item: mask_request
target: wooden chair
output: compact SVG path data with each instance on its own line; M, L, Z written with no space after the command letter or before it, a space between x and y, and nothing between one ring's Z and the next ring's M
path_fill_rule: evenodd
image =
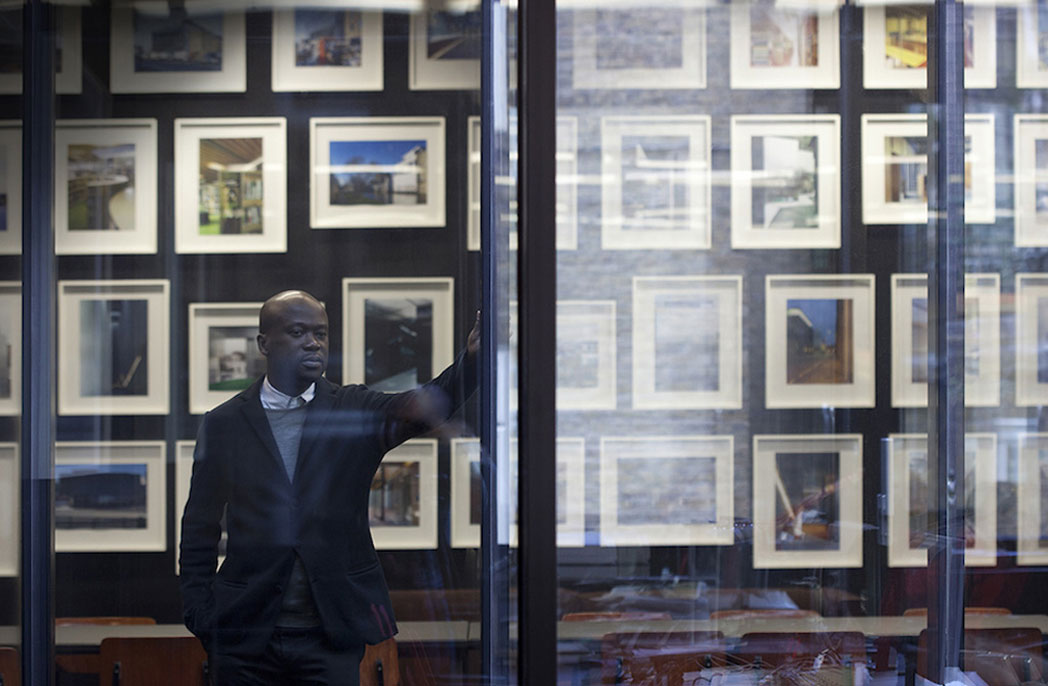
M395 639L391 638L376 645L368 645L360 665L360 686L400 686L398 651Z
M632 611L619 612L608 611L610 612L575 612L566 614L562 617L562 621L570 622L595 621L644 621L667 620L672 619L671 614L664 612Z
M1040 682L1046 672L1043 654L1043 638L1038 628L1008 628L1004 629L966 629L964 633L964 646L962 652L962 670L975 672L987 683L996 686L1016 686L1029 682ZM920 633L918 642L917 673L922 676L927 676L928 640L928 629Z
M17 649L12 647L0 647L0 686L21 686L21 666L19 654Z
M192 637L172 637L168 638L106 638L101 642L99 656L99 678L101 684L119 686L208 686L207 656L199 641Z
M743 635L734 652L736 663L748 666L760 665L764 668L776 668L792 663L803 669L814 664L818 660L819 664L827 667L852 664L864 664L866 660L865 638L862 632L812 632L790 633L754 632Z
M710 619L714 620L729 619L748 619L771 618L795 619L818 618L819 614L812 610L781 608L770 608L766 609L740 609L718 610L710 612Z
M965 607L964 611L966 615L1011 615L1012 613L1009 609L1000 607L976 607ZM903 617L926 617L928 613L928 608L924 607L912 608L908 609L903 612Z
M133 616L129 617L113 616L87 616L83 617L60 617L55 619L56 626L84 625L118 626L123 625L156 625L156 619L149 617L141 617Z
M726 662L726 647L720 631L703 631L683 632L643 632L606 634L601 641L601 684L622 683L679 686L683 683L683 674L698 671L708 666L724 666Z

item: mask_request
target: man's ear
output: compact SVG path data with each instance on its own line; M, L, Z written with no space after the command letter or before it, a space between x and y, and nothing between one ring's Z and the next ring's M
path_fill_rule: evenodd
M264 356L268 356L268 352L265 335L260 333L256 338L257 346L260 352Z

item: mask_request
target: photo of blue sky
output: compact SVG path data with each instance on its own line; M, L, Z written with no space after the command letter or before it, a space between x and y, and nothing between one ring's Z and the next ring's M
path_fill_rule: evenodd
M803 312L811 322L812 327L816 334L818 341L828 346L835 346L839 312L837 299L789 299L788 304L788 309L797 309Z
M55 464L55 477L58 482L63 478L91 474L130 474L145 478L147 473L147 465L143 463L135 464L112 464L106 465L84 464Z
M329 153L331 165L360 164L383 165L392 165L400 163L407 152L416 147L426 148L426 140L393 140L389 141L331 141Z

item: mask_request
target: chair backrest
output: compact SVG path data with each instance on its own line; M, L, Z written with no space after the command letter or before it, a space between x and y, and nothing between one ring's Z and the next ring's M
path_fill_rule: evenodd
M966 629L964 633L964 644L962 652L962 665L964 670L976 672L986 682L995 686L1009 686L1033 681L1038 683L1046 672L1043 655L1043 638L1039 629L1018 627L1001 629ZM922 676L928 675L928 629L921 632L918 642L917 673Z
M866 661L865 638L862 632L802 632L798 633L754 632L743 635L734 652L738 664L753 665L759 661L764 667L777 667L788 663L811 664L821 657L819 661L821 665L862 664Z
M60 617L55 619L56 626L82 625L100 625L109 626L132 625L156 625L156 620L151 617L141 617L133 616L129 617L115 616L88 616L86 617Z
M607 612L575 612L566 614L562 617L562 621L572 622L589 621L644 621L667 620L672 619L671 614L664 612L636 611L616 612L611 611Z
M0 682L2 682L2 686L21 686L21 666L19 654L16 648L10 647L0 647Z
M168 686L207 686L206 670L207 656L199 641L192 637L158 638L105 638L100 645L99 676L101 686L154 686L160 682ZM163 674L162 681L157 680Z
M795 619L800 618L819 618L819 614L813 610L780 608L770 608L766 609L740 609L718 610L710 612L710 619L716 620L721 619L781 618Z
M392 637L378 644L367 646L365 653L361 662L359 680L360 686L400 686L400 680L397 644Z
M695 631L691 632L638 632L605 634L602 639L601 652L601 684L627 683L678 686L682 683L684 673L698 671L707 666L722 666L726 664L726 647L720 631Z

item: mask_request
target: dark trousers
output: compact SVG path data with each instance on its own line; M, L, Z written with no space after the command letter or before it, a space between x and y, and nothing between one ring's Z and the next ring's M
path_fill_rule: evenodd
M212 683L217 686L358 686L360 664L365 648L363 642L347 650L335 649L330 645L321 628L302 629L276 627L264 653L260 656L249 658L218 654L209 656Z

